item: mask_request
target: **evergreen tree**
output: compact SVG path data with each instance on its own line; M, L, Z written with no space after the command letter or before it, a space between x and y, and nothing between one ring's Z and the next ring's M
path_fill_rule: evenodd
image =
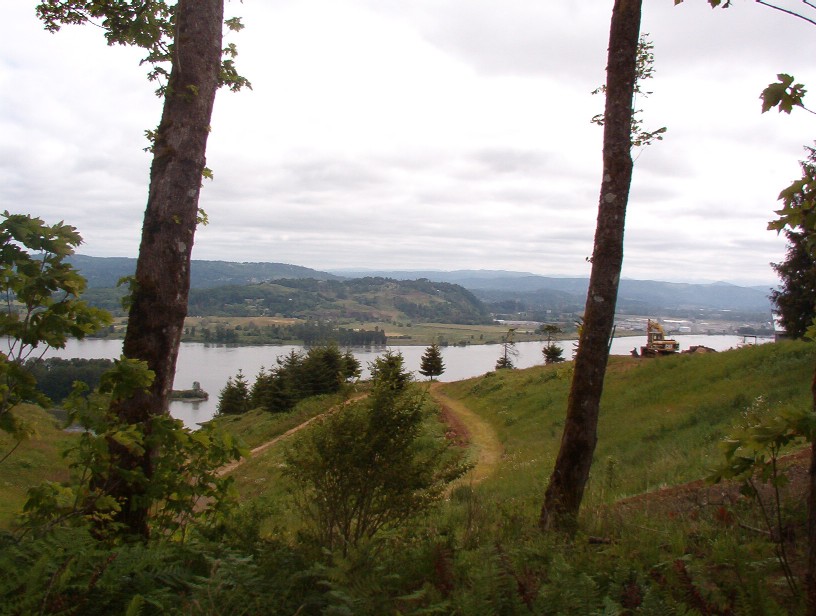
M512 359L518 356L518 351L516 348L514 338L515 328L511 328L503 338L502 343L502 354L497 361L495 367L497 370L502 369L513 369L516 368Z
M554 363L559 363L564 361L562 348L553 342L550 342L543 347L542 352L544 356L545 364L548 365Z
M802 231L785 230L789 244L787 248L785 261L771 265L781 279L781 289L771 291L771 299L779 311L782 323L788 335L795 339L803 337L816 316L816 261L814 257L814 248L811 244L815 239Z
M369 370L371 375L371 379L376 388L382 388L390 390L399 391L403 390L412 379L411 374L404 369L404 358L400 352L395 353L388 349L384 354L376 358L374 361L369 363Z
M262 367L251 389L250 397L252 406L273 413L289 411L293 408L298 398L284 369L280 367L267 372Z
M217 414L242 414L246 412L250 409L250 397L248 384L240 369L234 378L228 378L226 385L220 392L217 410Z
M345 380L354 380L359 379L361 372L361 365L359 360L354 356L350 350L347 350L343 356L343 375Z
M429 377L432 382L435 376L439 376L444 372L445 368L442 358L440 348L437 343L434 343L427 348L421 359L420 368L419 372L424 376Z
M300 367L301 378L299 382L299 390L302 397L306 397L337 392L345 379L346 363L336 344L312 347L307 353Z

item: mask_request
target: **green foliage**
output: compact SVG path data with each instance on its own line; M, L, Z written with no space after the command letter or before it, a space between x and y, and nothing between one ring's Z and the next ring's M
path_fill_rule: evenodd
M229 545L235 541L231 528L222 528L219 542L198 538L185 543L165 542L146 545L136 542L111 547L95 540L82 529L59 529L48 535L0 545L0 614L80 614L87 616L154 614L228 614L295 613L299 605L293 605L282 587L286 584L300 591L297 581L286 578L298 575L309 578L299 567L306 568L292 551L270 543L260 546L265 551L258 555L237 550Z
M439 376L444 372L445 368L440 349L438 343L432 343L425 351L421 359L419 372L424 376L429 377L432 382L435 377Z
M777 106L779 113L785 112L789 115L795 106L804 108L803 101L806 91L803 84L798 83L794 84L794 77L787 74L777 74L778 81L766 87L761 94L762 106L762 112L764 113Z
M515 336L515 329L511 327L502 339L502 353L496 363L495 367L497 370L508 369L514 369L515 367L513 359L517 357L519 353L515 345L514 334Z
M376 389L381 389L395 391L403 391L412 379L411 374L406 371L404 365L404 358L400 352L394 352L389 349L373 361L369 363L369 370L372 382Z
M217 412L219 415L228 414L241 414L250 410L250 396L248 383L241 370L239 370L235 378L228 378L226 386L220 391Z
M29 358L39 358L49 347L62 348L69 337L83 338L110 323L111 317L105 311L90 307L79 298L85 288L85 280L65 260L82 241L75 228L63 223L48 225L38 218L4 211L0 224L0 290L5 308L0 313L0 335L8 341L7 353L0 353L0 429L13 435L19 441L30 436L23 420L15 416L12 407L23 401L45 402L45 398L38 392L34 378L23 364Z
M783 208L774 212L779 216L768 224L768 229L786 233L789 243L785 262L773 266L781 278L782 290L772 292L772 299L780 310L783 323L792 336L816 335L816 329L812 328L816 293L810 279L816 276L814 234L816 227L816 149L807 146L808 158L800 163L802 178L795 181L779 194L779 198L783 203Z
M273 484L282 459L250 460L237 475L259 461L246 505L203 527L188 525L184 540L112 545L94 539L85 526L33 533L17 539L0 533L0 614L54 613L117 614L141 609L142 613L180 613L381 614L740 614L761 616L802 613L802 600L780 590L781 570L766 535L747 529L756 514L743 499L719 501L688 486L615 502L621 496L700 477L723 434L740 430L749 417L740 413L763 391L769 403L754 404L756 423L795 408L807 408L810 394L805 377L813 370L814 347L801 342L786 342L703 356L680 356L649 363L614 357L608 372L598 456L608 467L591 481L593 497L580 523L583 531L570 541L534 530L542 479L549 471L561 432L552 426L562 420L569 381L556 375L567 366L538 366L445 385L443 390L493 425L505 449L493 476L478 484L458 485L439 506L384 527L343 554L339 538L332 554L318 553L304 535L287 534L288 501L257 500L261 477ZM369 478L385 481L389 458L366 467L343 455L347 446L369 452L362 430L374 430L370 412L378 395L406 401L401 419L410 425L416 392L410 383L400 392L381 382L370 399L338 410L317 427L318 434L349 411L361 420L348 420L343 440L324 435L332 460L350 463L353 474L321 475L325 478L374 490ZM241 425L248 435L268 429L255 445L320 412L316 406L297 418L258 412L218 418L217 426ZM424 411L416 448L426 453L440 446L439 425ZM786 510L798 536L805 515L798 500ZM319 441L304 429L290 446L299 455L301 444ZM248 422L253 416L275 422L274 428ZM327 461L315 447L305 459ZM342 512L347 492L333 502ZM379 424L393 424L393 410ZM402 423L388 434L404 432ZM323 411L335 401L322 400Z
M741 424L722 441L721 445L724 461L709 478L714 482L734 478L743 480L752 479L756 472L763 481L785 482L784 478L775 476L776 472L775 465L783 449L795 441L811 440L816 428L816 417L805 407L785 407L771 409L764 397L758 397L747 411L743 413Z
M563 355L563 350L560 346L553 342L549 342L543 347L542 352L546 365L565 361Z
M25 363L25 369L35 378L37 389L54 403L58 405L72 392L74 381L80 381L88 385L89 389L94 389L99 385L102 374L113 366L113 361L109 359L88 359L78 358L66 359L50 357L42 360L30 359Z
M110 410L112 403L147 389L154 377L145 362L123 358L114 362L114 367L103 375L98 390L88 395L87 385L79 383L66 402L70 422L77 422L85 429L78 441L66 454L73 472L72 481L66 483L46 482L31 489L24 510L22 527L40 534L56 526L92 524L97 536L115 538L120 530L113 521L122 504L110 494L112 486L125 481L140 488L139 492L151 508L150 522L152 530L159 536L184 535L191 521L215 518L228 508L231 479L220 477L217 470L231 460L240 458L243 451L230 434L217 432L211 425L195 432L183 427L183 423L166 415L152 417L149 423L133 424L113 415ZM109 446L111 442L132 453L155 451L152 468L132 470L120 467Z
M280 315L290 317L309 317L318 312L324 320L330 317L351 318L362 321L377 321L383 312L400 314L402 319L461 324L477 324L491 322L488 310L471 292L458 285L424 280L406 281L374 277L347 280L281 279L265 283L191 290L189 312L191 316L209 315L232 316ZM385 341L360 342L331 337L341 344L371 344ZM326 343L328 338L305 342Z
M779 311L780 319L787 335L792 338L803 338L816 316L816 262L811 244L810 234L784 229L788 244L784 262L771 264L780 279L780 288L772 290L770 298Z
M441 496L446 485L467 470L459 456L453 454L448 445L428 435L423 425L427 415L423 397L407 387L411 375L401 370L401 354L386 354L372 365L373 391L366 400L351 404L341 411L327 416L316 425L302 432L285 451L285 473L295 484L295 501L317 543L328 549L340 549L345 556L349 549L371 538L386 527L396 527L425 510Z
M277 366L271 370L261 369L249 393L250 408L262 408L270 412L284 412L292 409L298 401L313 396L336 393L347 381L358 378L360 374L360 365L350 352L341 353L336 345L330 344L325 346L313 346L304 355L292 350L289 355L277 358Z
M639 95L645 98L653 93L642 89L643 82L654 77L654 45L649 39L648 33L644 33L640 37L637 50L636 79L634 90L635 98ZM631 123L631 146L636 147L644 147L663 139L663 135L667 132L667 128L663 127L649 131L642 128L643 121L638 115L643 111L634 108ZM590 121L596 125L605 126L605 114L597 114ZM602 85L591 93L593 94L606 93L606 85Z
M743 422L720 443L725 459L709 478L713 483L728 479L742 480L744 493L754 498L763 514L763 518L769 534L775 540L777 556L785 574L785 578L794 597L798 594L796 579L791 568L785 543L780 489L788 484L788 478L779 467L779 459L786 447L796 442L811 442L816 432L816 417L811 410L805 407L781 408L771 409L764 398L759 397L744 414ZM756 479L771 487L771 499L764 499L756 484Z
M170 74L169 65L173 58L173 44L176 32L175 15L175 4L159 0L128 0L113 2L104 2L84 0L44 0L37 5L37 15L49 32L58 32L63 25L75 25L92 24L102 29L108 45L121 45L141 47L147 53L142 62L152 65L148 75L149 80L161 82L156 94L163 97L167 91L165 82ZM238 74L234 62L237 51L234 44L230 44L222 51L222 62L219 75L219 86L226 86L233 92L252 85L247 79ZM240 31L243 27L238 17L224 21L230 31Z
M816 227L816 149L805 146L808 153L807 159L800 162L803 177L795 181L781 192L778 198L783 204L783 208L774 212L779 216L776 220L769 222L768 229L780 232L786 228L796 231L812 232Z

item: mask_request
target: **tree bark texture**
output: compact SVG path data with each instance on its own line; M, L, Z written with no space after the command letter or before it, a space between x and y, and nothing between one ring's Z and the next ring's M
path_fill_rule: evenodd
M807 510L808 514L807 523L808 538L806 579L805 581L807 612L808 616L816 616L816 435L811 435L811 459L809 471L809 487L807 501ZM816 373L815 371L811 385L813 404L812 412L816 413Z
M612 330L623 257L625 217L633 166L631 155L631 127L642 0L615 0L611 21L608 57L603 152L603 172L590 280L583 323L568 402L567 415L557 460L547 488L539 522L541 529L570 530L574 527L588 477L597 440L597 425L600 401L608 358L608 343Z
M179 0L176 9L176 25L171 72L167 86L162 116L155 140L149 190L123 353L127 358L144 360L156 376L151 389L115 405L115 413L128 424L146 423L154 416L167 412L188 301L191 255L198 212L198 203L211 117L221 64L224 0ZM122 478L112 492L124 501L121 521L134 533L147 536L147 504L134 492L132 483ZM142 456L134 456L111 442L111 451L122 468L141 468L148 479L152 474L151 451Z

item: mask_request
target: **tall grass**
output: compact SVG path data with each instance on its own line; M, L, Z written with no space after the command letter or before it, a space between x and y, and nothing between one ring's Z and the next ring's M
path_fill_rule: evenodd
M33 436L19 445L0 466L0 528L8 528L15 515L20 512L27 497L28 488L43 481L63 481L69 479L68 463L61 454L79 437L76 433L66 432L55 417L37 406L26 404L16 407L15 413L31 426L34 432ZM0 457L4 457L15 445L15 441L6 433L0 430Z
M54 584L64 586L57 597L105 593L93 606L115 597L125 606L142 596L173 613L232 613L236 605L248 612L316 614L682 614L798 614L803 601L787 591L769 538L754 530L760 525L749 501L711 498L717 494L690 489L669 500L651 497L621 498L702 477L717 458L717 443L758 395L771 405L810 405L809 385L816 356L814 346L790 342L704 356L679 356L649 360L613 357L607 376L595 463L577 537L569 538L539 532L535 521L560 440L571 374L569 364L500 372L443 386L445 391L491 424L505 451L493 475L479 484L456 486L440 507L398 528L392 528L347 554L310 551L292 530L298 528L277 476L281 450L273 446L235 471L245 504L243 510L192 544L189 554L170 544L173 558L163 563L148 550L128 558L93 544L93 566L53 565L42 582L41 568L26 562L52 563L53 545L30 543L18 549L0 549L0 568L22 579L0 593L21 600L38 590L54 596ZM249 416L223 423L257 440L282 432L292 418ZM784 505L791 536L802 536L805 513L801 501ZM173 592L158 593L151 576L141 575L143 559L159 580L174 580ZM790 541L793 570L802 570L803 542Z
M757 396L764 396L770 405L810 405L809 385L816 359L816 347L800 342L784 342L703 355L680 355L653 359L611 358L605 382L598 429L598 442L586 502L593 505L704 477L718 457L717 444ZM571 375L568 363L520 370L501 370L482 377L445 385L445 391L491 423L503 444L506 452L497 473L480 488L485 497L501 502L514 498L526 509L537 510L542 492L553 466L561 436Z

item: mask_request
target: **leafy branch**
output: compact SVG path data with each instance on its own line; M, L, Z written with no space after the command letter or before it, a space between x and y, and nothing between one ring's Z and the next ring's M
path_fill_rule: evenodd
M176 5L162 0L43 0L36 6L36 13L47 31L56 33L65 25L93 25L103 30L108 45L123 45L140 47L147 52L141 63L151 65L148 75L148 81L158 81L157 96L165 96L170 73L169 65L173 59L174 50L173 43L176 31ZM234 61L238 51L234 44L229 44L222 50L222 64L219 76L219 86L227 86L233 93L245 87L251 88L251 83L237 72ZM229 31L239 32L244 26L237 16L223 22Z
M639 40L637 52L636 78L634 90L635 99L639 95L646 99L653 92L644 90L641 85L645 81L654 77L654 45L648 38L648 33L644 33ZM634 109L631 122L631 142L633 147L644 147L650 145L655 141L663 139L663 134L667 132L667 128L663 127L653 130L643 130L643 122L638 114L642 113L643 109ZM601 113L592 117L591 122L599 126L605 126L605 115ZM606 85L604 84L594 90L591 94L606 94Z

